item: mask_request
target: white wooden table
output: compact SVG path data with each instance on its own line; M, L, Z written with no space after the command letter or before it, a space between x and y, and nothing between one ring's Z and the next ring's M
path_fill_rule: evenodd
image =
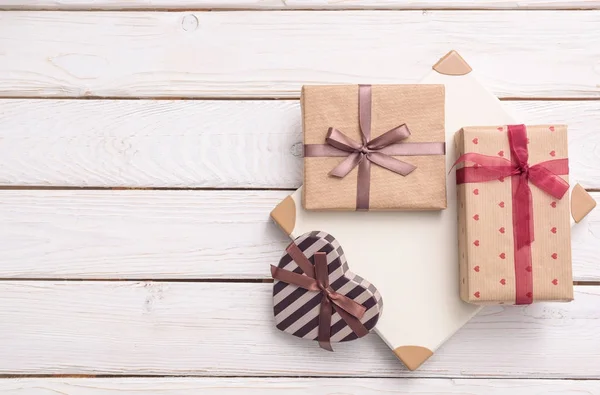
M576 229L578 236L573 248L577 299L572 303L487 308L446 343L419 371L407 372L377 336L337 346L333 355L277 332L273 324L268 266L279 258L287 239L268 219L269 210L301 183L299 88L303 83L405 83L418 81L440 56L457 48L484 81L512 109L526 114L529 123L564 122L570 125L571 168L576 178L600 200L600 1L513 0L29 0L0 0L0 203L0 394L77 394L88 395L295 394L464 393L475 394L600 393L600 209Z

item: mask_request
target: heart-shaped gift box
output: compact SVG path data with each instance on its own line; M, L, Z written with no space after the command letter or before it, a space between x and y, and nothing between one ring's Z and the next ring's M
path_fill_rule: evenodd
M383 304L381 295L371 283L350 271L344 252L338 241L331 235L325 232L315 231L304 234L294 240L287 248L277 267L270 267L275 280L273 290L275 319L277 328L285 332L304 339L318 340L322 348L330 349L329 343L354 340L365 335L374 328L381 314Z

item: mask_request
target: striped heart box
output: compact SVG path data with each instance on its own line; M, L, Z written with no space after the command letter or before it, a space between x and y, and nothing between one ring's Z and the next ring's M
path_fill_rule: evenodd
M383 305L382 297L376 288L366 280L350 271L344 252L338 241L331 235L325 232L313 231L302 235L293 241L314 266L314 253L321 252L326 253L330 287L338 293L344 295L365 307L366 311L360 321L369 332L374 328L381 314ZM318 340L319 315L321 298L321 293L307 290L286 282L275 280L273 290L275 319L277 328L285 332L304 339ZM334 306L334 311L331 322L331 342L343 342L357 339L358 337L341 317ZM286 251L277 267L299 274L303 274L302 270Z

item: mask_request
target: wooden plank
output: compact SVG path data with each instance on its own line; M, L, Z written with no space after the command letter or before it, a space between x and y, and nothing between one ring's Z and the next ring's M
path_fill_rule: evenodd
M600 2L596 0L580 0L576 1L554 0L412 0L257 0L96 0L38 0L33 2L26 0L0 0L0 9L23 10L129 10L150 9L154 10L201 9L252 9L265 10L283 9L287 10L300 9L388 9L392 10L419 9L563 9L600 9Z
M335 345L335 353L325 353L315 343L296 339L277 330L272 319L272 285L257 283L210 283L2 281L0 285L0 355L11 356L0 359L0 374L65 374L246 376L307 376L426 377L599 378L600 350L597 334L600 330L600 286L576 287L576 301L569 304L547 303L525 307L495 306L487 308L457 333L418 372L408 372L374 333L359 341Z
M47 191L5 190L0 192L0 242L3 251L0 255L0 276L4 278L124 278L135 279L166 278L269 278L269 263L277 262L290 239L269 220L269 213L290 191L258 191L254 192L216 191Z
M412 379L350 378L188 378L182 377L168 378L29 378L0 380L0 395L45 395L49 394L74 395L140 395L160 393L162 395L196 395L200 393L208 393L212 395L231 395L235 394L256 395L278 395L284 392L288 393L313 395L345 394L349 395L410 394L478 394L494 395L509 394L516 395L539 395L551 393L584 393L590 395L600 395L600 384L597 380L481 379L428 379L416 378Z
M139 279L270 279L269 265L278 262L289 240L269 219L269 212L290 192L286 191L149 191L3 190L0 195L0 243L2 250L0 257L0 278ZM600 239L600 210L595 209L589 217L574 229L573 257L574 279L578 281L600 281ZM595 199L600 202L600 192L593 192Z
M384 11L294 12L279 11L261 12L80 12L73 14L66 12L7 11L0 14L0 96L105 97L298 97L301 84L330 83L409 83L418 81L437 60L451 49L459 49L490 88L501 97L600 97L599 64L600 13L593 11L533 12L523 11L422 11L388 12Z
M293 188L299 186L302 175L302 132L299 104L288 101L127 101L39 100L2 100L0 104L3 114L0 118L0 185L41 186L152 187L180 187Z
M125 187L210 188L297 188L302 183L302 130L299 103L295 101L252 100L248 101L217 101L187 100L169 101L137 100L32 100L0 99L0 185L17 186ZM528 123L567 123L570 127L570 148L571 172L586 188L600 188L600 153L596 148L600 143L600 101L504 101L508 109L521 114Z

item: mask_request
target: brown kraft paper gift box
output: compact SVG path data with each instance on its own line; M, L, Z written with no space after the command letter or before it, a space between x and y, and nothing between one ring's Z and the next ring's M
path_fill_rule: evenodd
M457 184L458 197L460 284L461 298L466 302L478 304L525 304L538 301L571 301L573 297L571 250L569 193L558 199L543 191L529 181L532 199L534 240L531 244L531 266L524 266L532 282L532 292L526 292L529 303L518 303L516 276L520 266L515 264L515 246L513 220L513 193L512 176L488 181ZM511 159L511 151L507 134L508 126L465 127L456 134L457 154L474 153ZM527 135L528 161L530 167L542 162L567 158L567 127L563 125L541 125L537 126L526 126ZM568 175L559 175L563 179L568 182ZM468 161L466 166L474 166Z
M402 124L406 124L411 134L399 143L441 143L445 142L444 119L444 85L372 85L371 90L371 140ZM445 153L415 156L400 155L392 157L417 167L410 174L403 176L375 164L370 165L370 176L369 210L438 210L446 208L445 165ZM305 145L316 144L326 144L326 136L331 126L357 142L361 142L359 111L358 85L337 86L303 86L301 97ZM304 184L303 205L306 210L357 210L357 185L358 166L343 178L332 177L328 173L346 158L342 157L308 157L305 153L304 164Z

